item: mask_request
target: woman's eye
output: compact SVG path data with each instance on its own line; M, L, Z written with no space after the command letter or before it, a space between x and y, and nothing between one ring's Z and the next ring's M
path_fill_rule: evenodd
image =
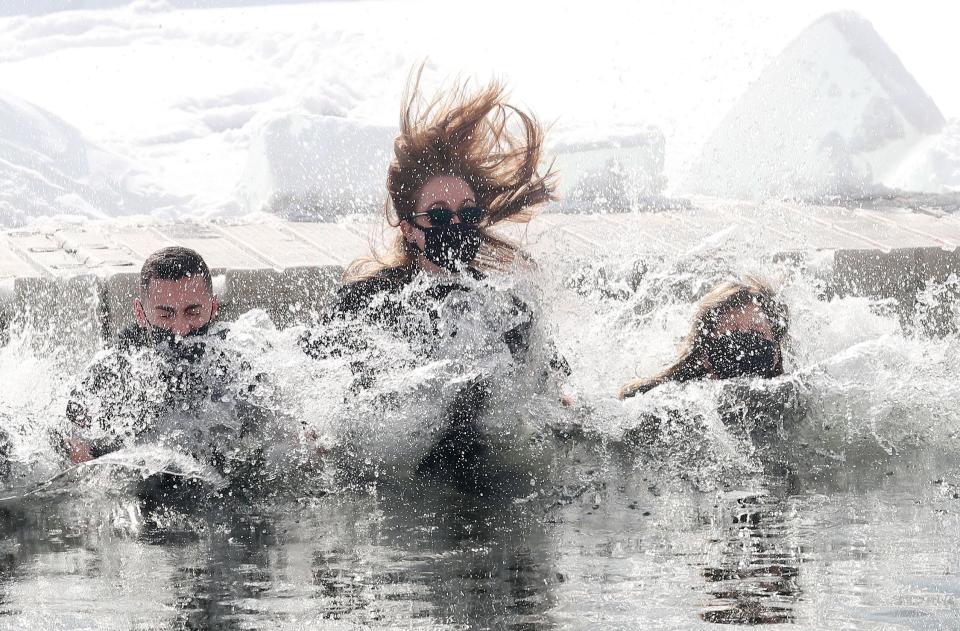
M428 213L428 217L434 225L443 225L451 222L452 216L452 212L445 208L432 208Z

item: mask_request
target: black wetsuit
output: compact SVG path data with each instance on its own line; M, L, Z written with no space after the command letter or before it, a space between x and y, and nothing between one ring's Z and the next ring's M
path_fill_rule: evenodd
M11 456L12 446L10 437L5 427L0 427L0 480L6 480L9 476L11 472ZM6 420L5 416L0 416L0 420Z
M174 344L153 342L148 331L134 325L121 331L117 344L99 357L89 368L82 382L72 391L66 410L67 419L74 428L70 433L81 434L91 430L99 436L90 441L91 455L97 457L124 447L152 432L162 417L173 414L196 414L208 439L222 438L225 443L234 438L244 438L263 425L266 412L257 402L254 394L263 377L249 375L249 365L240 358L209 346L212 336L226 337L226 329L207 336L190 337ZM228 455L210 444L201 457L222 471L226 468ZM217 404L223 401L228 418L207 418L205 404L210 402ZM243 454L253 466L259 454ZM238 470L231 461L231 469Z
M375 276L346 284L338 290L337 299L333 307L323 318L326 325L337 318L351 317L363 322L372 323L408 338L423 332L411 326L418 326L421 320L412 325L408 317L412 308L421 308L427 311L434 325L439 315L435 307L454 291L468 291L465 286L456 282L433 285L420 295L411 296L408 302L401 300L399 294L413 280L413 272L405 269L386 269ZM364 341L340 329L333 337L325 333L306 335L301 341L302 347L307 354L316 358L338 353L345 348L357 351L365 346ZM532 322L529 306L513 296L514 315L527 314L521 323L504 334L503 339L515 359L523 359L528 348ZM471 268L467 271L477 280L481 280L484 274Z
M116 345L99 358L89 367L83 380L71 393L66 410L67 420L79 430L86 430L97 425L108 434L90 443L90 453L95 458L120 448L120 438L108 435L118 417L129 416L137 417L129 424L135 433L141 433L148 423L148 419L156 413L156 406L146 400L145 392L134 383L131 356L153 345L148 332L139 326L131 325L120 331Z
M455 291L469 291L468 287L455 281L432 285L421 294L409 295L401 298L400 293L413 279L414 271L406 269L385 269L375 276L347 284L338 291L336 303L326 317L326 322L345 317L376 325L407 338L422 334L423 318L410 318L411 310L425 310L435 328L439 317L438 304ZM417 468L421 474L439 476L463 488L474 489L488 487L495 482L496 474L485 467L488 445L476 420L485 410L490 384L486 379L478 379L461 390L446 410L442 423L445 430ZM503 340L515 360L523 361L528 353L533 323L530 307L515 296L511 296L513 315L521 323L503 334ZM314 357L331 356L345 349L358 350L364 347L363 338L341 329L336 333L305 336L302 341L305 352ZM569 367L563 358L555 354L549 363L550 369L568 375ZM354 384L364 388L370 385L371 377L361 364L353 366L360 379ZM467 271L475 280L483 280L484 274L470 267Z

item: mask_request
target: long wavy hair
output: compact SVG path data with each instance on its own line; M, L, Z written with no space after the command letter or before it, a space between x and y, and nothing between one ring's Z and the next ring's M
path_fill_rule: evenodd
M555 198L556 176L553 165L541 170L544 130L535 117L507 103L507 93L503 82L495 81L473 92L466 82L460 82L447 92L440 92L430 100L425 100L420 90L423 65L411 77L404 95L400 119L400 130L394 144L394 155L388 170L387 185L389 197L384 210L387 224L396 230L403 220L411 220L423 185L435 175L459 176L473 188L478 205L487 211L480 225L481 249L473 265L480 269L505 269L518 260L529 263L530 259L517 245L491 232L492 227L503 222L526 223L533 217L537 206ZM397 229L392 243L385 252L379 254L373 246L371 256L357 259L348 266L343 279L348 282L375 276L386 269L412 268L417 252Z
M690 331L681 346L678 357L671 365L652 377L636 379L624 385L618 393L621 399L644 393L667 382L682 382L706 378L707 370L703 363L703 351L706 340L714 335L723 317L732 310L754 304L765 314L770 321L775 342L781 347L786 337L789 324L789 314L786 305L777 299L772 286L757 278L748 276L739 281L726 281L715 286L700 302ZM781 352L775 369L777 373L783 373L783 360Z

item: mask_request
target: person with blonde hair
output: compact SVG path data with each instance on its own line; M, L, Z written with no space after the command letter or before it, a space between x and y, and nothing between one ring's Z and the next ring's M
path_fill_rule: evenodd
M786 337L789 321L787 306L778 300L773 289L763 281L752 277L747 277L741 281L728 281L718 284L701 300L690 331L682 345L678 358L668 367L652 377L635 379L624 385L619 392L619 397L623 399L644 393L664 383L708 379L724 379L740 377L772 378L783 374L782 346Z
M439 317L440 304L455 291L469 292L472 282L484 279L487 273L535 268L533 262L519 246L493 231L504 222L525 223L532 218L537 207L555 198L555 172L541 166L544 130L533 116L509 104L504 84L496 81L472 91L465 82L427 101L420 91L421 67L410 83L403 99L400 126L387 176L388 199L384 217L395 233L389 249L354 261L344 273L344 286L339 290L332 317L350 317L391 330L402 336L410 334L411 323L423 323L422 318L411 318L411 312L425 312L432 321ZM457 394L444 419L449 428L423 463L423 469L466 468L470 483L477 483L484 475L472 464L482 459L484 441L475 420L485 407L490 384L480 377ZM525 302L509 295L507 321L518 323L502 334L502 340L515 360L526 361L534 317ZM331 345L364 347L364 340L324 339L305 339L304 350L313 356L325 356ZM550 368L565 375L569 370L564 360L554 354ZM417 279L428 281L416 284L416 298L403 291ZM371 382L364 374L362 387Z

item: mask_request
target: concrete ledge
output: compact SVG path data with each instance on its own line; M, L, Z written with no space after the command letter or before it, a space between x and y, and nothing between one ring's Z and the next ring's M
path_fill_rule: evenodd
M918 248L907 248L888 251L856 249L836 251L834 255L834 282L836 291L842 295L864 295L880 297L888 297L908 294L922 285L919 275L918 263L922 249Z
M312 312L321 312L328 303L339 284L343 269L337 266L291 268L281 271L270 269L229 269L214 278L215 288L220 299L220 313L223 318L231 320L255 307L265 309L275 323L282 327L307 319ZM106 336L113 336L124 326L132 322L131 306L139 291L139 274L126 273L94 280L99 288L101 318ZM37 288L51 283L39 280Z
M923 289L928 289L934 285L941 284L941 290L931 295L924 295L925 300L917 314L918 324L928 333L939 336L957 333L957 314L960 309L960 248L949 251L938 249L923 249L918 252L917 265L917 275ZM955 282L949 285L945 283L952 278Z
M139 268L136 273L117 274L100 280L101 316L104 323L104 334L108 337L114 337L122 327L133 321L132 310L132 302L139 292Z
M951 277L960 278L960 250L929 248L917 248L895 249L888 252L876 250L837 250L834 255L834 290L840 295L868 296L874 298L889 298L897 301L897 311L904 324L920 326L926 332L937 335L942 335L955 331L955 321L952 315L953 305L959 297L947 291L930 297L922 304L917 303L923 292L936 283L943 283Z
M17 279L14 286L14 296L8 317L11 324L29 327L37 331L52 331L56 337L52 341L58 345L65 340L72 340L68 351L80 356L88 356L94 349L98 340L103 339L108 333L107 312L102 309L100 280L90 274L65 278L48 279L33 277Z
M0 328L14 316L36 323L53 317L69 329L110 336L131 319L130 304L137 291L137 275L144 259L155 250L173 243L195 248L203 254L217 279L223 317L232 318L254 307L264 308L280 327L295 323L324 308L338 285L344 267L357 257L368 255L371 241L383 240L374 226L359 221L339 223L295 223L280 221L244 224L190 221L141 223L117 220L52 223L0 233ZM902 318L912 318L919 294L933 283L942 283L960 272L960 219L899 210L879 211L804 205L776 201L757 203L701 198L692 200L689 208L664 212L586 215L543 214L528 225L502 227L503 235L524 242L534 256L627 257L644 260L738 250L744 247L775 258L802 258L808 252L825 251L834 253L834 292L839 295L860 295L896 299ZM954 297L943 297L940 307L923 304L931 332L943 330L936 321L951 322Z
M343 269L338 266L288 268L280 273L274 270L227 270L225 290L221 297L221 314L228 319L232 319L253 308L264 308L278 326L283 327L303 320L311 314L321 312L329 302L339 284Z

